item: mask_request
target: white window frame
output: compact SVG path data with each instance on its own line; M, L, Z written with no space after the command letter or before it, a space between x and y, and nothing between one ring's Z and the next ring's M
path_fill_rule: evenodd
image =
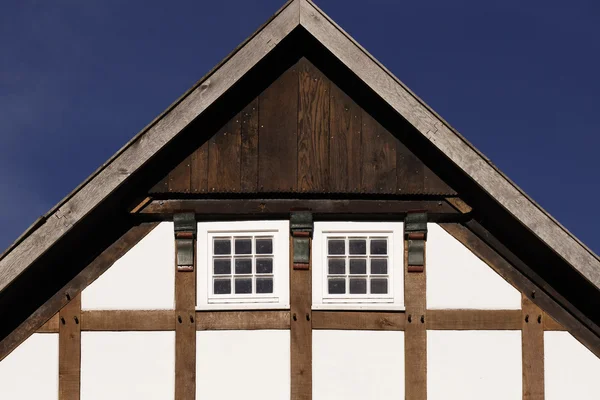
M198 222L197 243L197 309L202 310L245 309L289 309L289 220L269 221L238 221L216 222ZM221 295L214 295L212 281L213 239L220 236L264 236L273 236L273 294ZM234 266L232 263L232 274Z
M314 222L314 229L312 251L312 269L313 309L343 309L404 310L404 247L403 222ZM328 295L327 290L327 239L337 237L354 237L386 237L388 241L388 285L389 293L385 295L368 295L360 294Z

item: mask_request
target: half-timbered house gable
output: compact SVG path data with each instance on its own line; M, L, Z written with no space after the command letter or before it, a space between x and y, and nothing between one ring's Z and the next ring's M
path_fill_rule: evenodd
M58 205L43 216L0 257L0 398L78 399L229 399L238 398L283 400L376 399L522 399L599 398L595 377L600 373L600 259L542 209L309 0L290 0L265 24Z

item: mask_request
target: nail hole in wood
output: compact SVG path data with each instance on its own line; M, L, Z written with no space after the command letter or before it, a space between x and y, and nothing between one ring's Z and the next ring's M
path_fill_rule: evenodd
M525 318L525 322L528 323L529 321L529 315L526 315Z
M422 322L420 323L424 323L425 320L424 315L421 315L420 321Z
M68 293L64 294L66 295L66 298L69 302L71 299L70 294Z
M193 323L194 323L194 317L192 316L190 316L190 322Z
M178 322L181 323L182 323L182 319L181 316L178 316Z
M310 321L310 316L307 312L306 316L306 320L309 321Z
M63 318L65 317L61 317L60 319L62 324L65 325L66 323L65 319Z
M79 324L79 321L77 316L74 316L74 320L76 324Z
M534 290L531 294L532 299L535 299L535 296L536 294Z
M293 315L293 320L296 321L297 321L297 317L295 313Z
M540 315L539 314L537 320L539 325L540 323L541 325L542 320L542 316Z
M411 323L412 321L412 317L409 313L408 318L408 322Z

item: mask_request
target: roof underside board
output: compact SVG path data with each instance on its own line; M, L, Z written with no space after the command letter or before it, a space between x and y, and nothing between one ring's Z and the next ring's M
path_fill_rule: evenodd
M420 132L427 141L474 181L480 189L492 198L522 226L542 242L596 288L600 289L600 259L528 197L512 182L500 172L479 152L409 90L311 2L307 0L292 0L220 65L199 82L187 93L139 134L114 157L28 231L26 235L0 258L0 293L67 234L82 220L99 209L119 188L131 180L132 175L144 166L193 121L226 93L299 26L311 35L386 103Z

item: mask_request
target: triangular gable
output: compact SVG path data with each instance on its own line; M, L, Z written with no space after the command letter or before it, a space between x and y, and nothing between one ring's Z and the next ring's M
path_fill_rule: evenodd
M491 245L519 269L519 273L536 284L566 316L560 322L576 331L576 336L590 346L600 349L600 330L597 324L597 312L588 300L590 295L597 296L600 285L600 260L588 249L499 171L492 164L333 22L309 0L291 0L243 44L147 127L71 194L32 226L0 259L0 294L6 303L17 297L15 283L29 279L43 271L50 273L44 265L56 263L60 252L70 249L86 226L106 218L107 209L114 216L126 215L130 203L123 203L125 189L140 184L139 172L164 153L168 145L195 120L205 114L235 88L237 83L270 55L277 46L295 33L307 34L355 76L393 111L421 134L411 140L420 142L438 156L441 162L465 176L456 189L460 191L463 185L472 185L480 192L474 199L480 209L479 219L465 225L487 245ZM104 225L95 234L100 235L109 233L103 242L81 245L86 264L103 256L98 253L136 226L133 221L126 219L113 225ZM55 285L39 293L23 307L27 315L10 314L11 323L24 322L20 341L34 330L37 323L30 319L41 304L34 303L53 296L61 287L56 280ZM528 268L527 263L538 257L547 264L545 270ZM55 301L54 311L50 306L38 318L48 317L66 302ZM78 271L75 265L68 265L61 278L74 277ZM505 217L506 226L493 225L493 220ZM508 247L494 241L498 235ZM571 282L575 289L570 289L565 281Z

